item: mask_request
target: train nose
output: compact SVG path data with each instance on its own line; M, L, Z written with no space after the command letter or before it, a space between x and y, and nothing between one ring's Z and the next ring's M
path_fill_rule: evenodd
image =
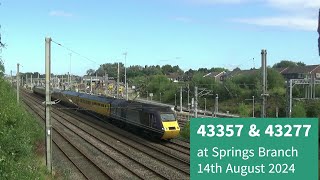
M164 129L164 133L162 137L162 139L170 139L174 138L178 136L180 132L180 128L177 122L178 121L170 121L166 122L162 122L163 127Z

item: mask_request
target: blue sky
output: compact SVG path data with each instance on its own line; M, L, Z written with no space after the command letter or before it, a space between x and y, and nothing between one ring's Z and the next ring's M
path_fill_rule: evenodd
M252 67L260 67L261 62L260 53L264 47L268 53L267 62L269 66L283 59L302 61L308 64L319 64L319 60L317 48L317 19L320 0L134 0L102 1L93 0L89 1L73 0L64 1L60 0L31 0L27 1L7 0L1 0L0 17L2 40L7 44L7 48L2 50L1 56L5 61L6 73L16 72L16 62L22 63L21 72L39 72L44 73L44 47L45 37L49 36L55 41L77 52L95 62L92 62L74 53L71 54L71 73L81 75L91 68L96 69L100 64L124 61L123 52L128 52L127 59L127 65L147 65L164 64L178 65L184 70L191 68L196 69L203 67L224 67L230 69L238 67L242 69L248 69ZM67 73L69 69L70 51L52 43L52 73Z

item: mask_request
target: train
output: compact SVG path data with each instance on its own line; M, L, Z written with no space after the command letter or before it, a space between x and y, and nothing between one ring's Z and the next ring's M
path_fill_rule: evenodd
M76 107L98 115L103 117L113 122L129 129L133 129L141 134L157 139L170 140L177 137L180 132L180 127L179 127L175 112L168 106L163 106L144 103L133 101L131 100L119 99L111 97L93 95L85 93L66 90L51 90L51 98L55 100L60 100L60 102L69 106ZM45 88L35 86L33 89L33 93L43 96L45 95Z

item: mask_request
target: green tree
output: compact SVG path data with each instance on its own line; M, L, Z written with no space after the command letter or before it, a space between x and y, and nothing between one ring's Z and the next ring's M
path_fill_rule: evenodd
M296 62L291 61L287 60L284 60L280 61L280 62L273 65L273 68L283 68L290 67L301 66L305 66L305 63L301 62L301 61L296 63Z
M307 117L318 117L320 113L320 102L316 100L310 100L306 102L306 113Z
M90 69L86 71L86 74L90 76L94 75L95 74L95 70L91 69Z
M0 78L2 78L4 76L5 70L4 64L1 58L0 60Z
M306 64L300 61L298 63L297 61L297 66L306 66Z
M277 71L273 69L269 68L267 70L268 89L270 89L282 87L286 86L284 85L285 81L282 75Z
M304 107L304 104L300 102L296 103L293 107L292 112L292 117L297 117L295 118L302 117L306 117L307 113L306 115L306 111Z
M244 103L240 103L242 104L239 104L238 111L241 117L249 117L250 113L251 113L251 109L247 107Z

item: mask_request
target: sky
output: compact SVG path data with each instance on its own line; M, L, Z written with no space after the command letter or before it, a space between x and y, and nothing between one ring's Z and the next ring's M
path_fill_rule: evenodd
M7 46L0 55L4 61L7 75L11 71L16 74L16 64L21 63L20 72L36 72L45 73L45 37L51 37L53 41L51 45L51 58L52 73L59 74L70 72L79 75L84 75L89 68L97 69L101 63L126 62L126 66L135 65L177 65L184 70L202 68L223 67L231 70L237 67L242 69L259 68L261 64L261 49L267 49L267 64L270 66L282 60L301 61L309 65L320 64L317 43L318 35L317 31L320 0L120 0L114 1L53 0L0 0L0 20L2 40ZM123 52L127 52L126 61Z

